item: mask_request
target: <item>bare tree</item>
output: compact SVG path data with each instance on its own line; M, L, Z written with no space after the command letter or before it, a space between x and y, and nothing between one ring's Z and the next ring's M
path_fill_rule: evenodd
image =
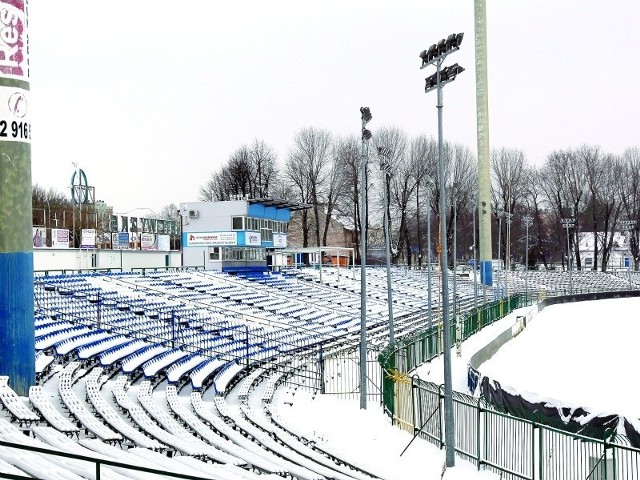
M290 160L296 164L296 175L305 177L304 182L299 179L298 184L304 183L308 189L308 200L312 205L314 216L315 238L317 246L321 245L320 232L320 206L321 194L327 183L329 165L331 161L332 136L328 131L312 127L305 127L294 135L294 143L289 156Z
M506 264L507 242L511 241L506 234L508 227L506 222L513 221L513 217L506 218L504 222L500 221L499 216L512 215L516 212L519 205L526 202L527 191L526 178L526 159L522 151L513 149L502 148L492 152L491 159L493 212L496 218L499 227L498 236L498 241L501 251L500 256Z
M616 176L617 183L622 205L622 213L628 219L636 219L635 226L631 232L630 245L631 254L634 260L634 268L638 270L638 262L640 259L639 236L640 228L640 147L632 147L625 150L622 156L622 160L620 166L620 174Z
M251 196L254 198L263 198L269 196L270 188L278 172L276 165L276 156L271 147L262 140L255 139L249 151L249 180Z
M305 159L301 156L294 154L290 154L284 168L284 175L293 199L302 203L310 203L311 199L311 187L306 165ZM302 247L309 247L309 238L310 228L308 210L304 209L299 212L300 218L300 225L302 237Z
M416 177L415 197L416 203L415 211L416 239L418 247L418 266L421 267L423 261L426 257L424 254L424 245L422 230L422 214L423 209L427 209L427 220L431 220L430 212L433 208L431 189L434 181L437 175L437 142L432 138L428 138L423 135L415 138L411 141L410 154L410 161ZM431 249L432 245L427 245L427 248Z
M571 230L570 246L576 253L576 266L581 269L581 261L579 253L578 242L580 231L580 219L587 206L588 192L584 164L575 152L570 150L558 150L549 154L542 170L542 176L544 180L541 184L544 190L548 201L557 218L556 227L556 236L561 238L563 234L560 220L565 217L575 217L575 227ZM563 251L566 247L563 242L559 242L559 246Z
M391 215L391 207L395 211L395 215L398 219L398 234L397 247L392 249L394 263L401 256L411 265L411 245L409 241L407 223L409 215L410 202L415 189L415 178L410 166L410 159L407 150L408 139L405 133L395 127L383 127L378 131L375 139L377 144L386 148L389 153L386 161L390 164L393 174L380 176L386 184L382 185L389 193L388 209L382 213L387 216L390 235L393 230L393 223Z
M208 181L200 189L198 198L202 201L227 200L234 195L253 198L261 198L269 195L269 189L272 183L277 176L276 157L272 150L264 141L256 139L250 147L243 145L231 154L225 165L217 172L213 173Z
M344 188L344 195L337 197L337 200L340 210L351 219L354 232L354 246L356 254L356 262L360 264L360 215L361 217L360 204L359 174L360 170L360 149L359 140L354 136L350 136L336 141L334 155L334 162L337 166L341 175Z
M598 182L600 188L597 194L596 200L597 204L593 209L599 211L599 217L594 220L594 226L601 228L602 234L601 236L602 240L601 247L602 253L601 270L606 271L614 245L614 239L623 205L621 199L621 192L618 187L617 179L623 171L623 169L620 159L611 154L607 154L602 156L599 161L602 165L596 170L600 172L601 178ZM594 264L597 262L594 256Z

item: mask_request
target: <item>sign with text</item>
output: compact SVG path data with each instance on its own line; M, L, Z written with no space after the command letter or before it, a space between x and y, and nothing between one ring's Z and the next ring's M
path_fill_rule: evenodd
M186 233L186 247L199 246L233 246L237 245L237 232L204 232L200 233Z
M96 229L82 229L81 234L81 248L95 248L96 244Z
M273 246L275 247L282 248L286 248L287 246L287 235L285 234L275 234L274 232L273 237Z
M245 245L250 246L261 246L261 234L256 232L245 231Z
M51 242L52 248L69 248L69 241L70 239L69 230L65 229L51 229Z
M29 80L28 44L26 14L26 0L0 0L0 74L4 77L9 77L25 81Z
M140 237L140 246L141 250L158 250L157 236L152 233L142 233Z

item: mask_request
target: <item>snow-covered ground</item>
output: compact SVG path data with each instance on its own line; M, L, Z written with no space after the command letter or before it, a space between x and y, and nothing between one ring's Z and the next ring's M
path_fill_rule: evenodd
M640 298L576 303L549 307L537 315L524 332L501 348L493 358L480 367L482 372L520 390L535 392L540 395L620 414L636 415L634 383L629 381L629 367L634 361L634 342L638 329L630 313L640 308ZM423 478L452 480L473 479L498 479L499 475L479 470L473 465L456 457L456 466L443 473L446 452L421 439L412 440L412 435L392 425L378 403L369 403L367 410L360 410L358 399L348 400L282 387L277 390L272 403L273 410L296 427L306 438L319 444L326 445L338 455L384 479L399 480ZM487 327L464 342L460 358L452 349L452 377L454 390L466 392L467 364L470 356L515 322L516 316L524 314L534 307L525 307ZM423 379L438 383L443 381L442 356L414 371ZM47 384L52 400L56 397L56 381ZM616 385L616 395L611 394L611 385ZM613 318L616 325L609 324Z
M308 437L327 443L345 452L345 458L360 458L383 478L391 480L426 479L440 479L445 461L445 451L417 437L402 455L413 436L391 424L379 405L370 403L365 411L359 408L359 400L347 400L318 395L313 398L311 394L298 390L294 396L283 390L275 399L281 415L289 418L307 432ZM534 307L525 307L486 327L463 343L462 356L457 357L454 348L452 352L452 379L454 390L467 392L467 365L469 357L514 323L517 316L527 312ZM486 471L478 471L475 465L456 457L456 466L445 471L443 479L448 480L477 479L498 479L499 475ZM444 378L442 357L438 357L415 372L423 379L441 384Z
M550 400L571 407L582 407L594 414L616 414L633 418L640 418L640 406L638 402L638 385L629 379L633 377L632 367L637 361L638 335L640 324L634 312L640 311L640 298L625 298L588 301L554 305L546 308L536 315L524 332L505 344L492 358L479 367L482 374L499 381L503 387L507 386L520 392L530 401Z

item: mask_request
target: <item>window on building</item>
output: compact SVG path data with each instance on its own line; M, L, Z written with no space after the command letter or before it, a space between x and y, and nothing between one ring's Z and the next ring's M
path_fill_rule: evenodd
M209 260L212 261L219 261L221 258L221 248L219 247L209 247Z
M235 230L244 230L244 217L232 217L232 229Z
M264 228L262 229L261 230L261 240L264 242L271 242L273 241L273 237L272 230L270 229Z

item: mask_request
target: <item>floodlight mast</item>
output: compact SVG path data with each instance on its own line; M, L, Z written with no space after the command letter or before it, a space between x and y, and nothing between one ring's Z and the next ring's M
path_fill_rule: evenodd
M452 468L455 464L455 441L451 368L451 333L449 313L448 272L446 225L446 205L443 142L442 112L443 102L442 87L446 84L452 82L464 69L457 64L442 69L442 64L448 54L458 51L463 37L463 33L454 33L419 54L422 61L421 69L435 64L436 73L425 79L425 93L437 89L438 135L438 164L440 231L441 256L440 265L442 276L443 331L444 381L445 390L444 401L445 444L446 448L446 466Z
M361 282L360 333L359 364L360 380L359 384L360 390L360 409L366 409L367 403L367 378L366 361L367 357L366 346L366 217L365 213L366 205L366 167L367 163L366 152L366 141L370 139L372 135L370 131L365 128L367 124L372 118L369 107L360 107L362 133L361 137L360 188L360 237L361 271Z
M567 265L569 273L569 281L570 295L573 295L572 267L571 263L571 259L572 255L570 250L569 229L575 227L575 219L572 217L568 218L564 218L560 220L562 225L566 230L567 238Z
M388 215L389 203L389 195L387 191L387 177L392 177L392 168L389 161L392 157L392 152L389 148L382 146L378 146L378 154L380 161L380 167L383 172L384 212L384 224L385 245L386 267L387 292L388 312L389 338L389 344L391 345L395 342L394 333L394 324L393 305L391 279L391 262L390 239L390 228Z
M526 232L525 251L525 304L528 305L529 292L528 283L529 257L529 228L533 226L533 217L529 215L522 216L522 222L525 227Z

